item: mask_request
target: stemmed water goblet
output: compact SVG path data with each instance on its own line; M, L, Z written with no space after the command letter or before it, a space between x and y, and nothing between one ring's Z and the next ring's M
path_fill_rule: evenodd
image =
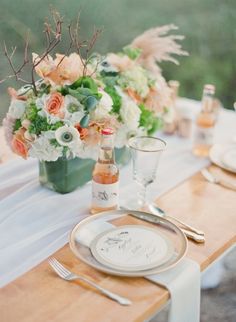
M139 187L138 194L137 198L129 202L129 207L134 210L143 209L147 206L147 187L155 181L160 157L162 153L166 146L165 142L159 138L147 136L136 136L129 139L128 146L130 147L131 151L133 167L133 180L137 183Z

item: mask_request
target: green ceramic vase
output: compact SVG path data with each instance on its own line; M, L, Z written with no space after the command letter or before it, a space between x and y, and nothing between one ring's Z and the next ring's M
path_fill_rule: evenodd
M94 160L88 159L73 158L73 159L60 158L56 161L49 162L47 161L39 161L39 180L42 185L50 189L62 194L68 193L74 190L78 187L82 186L87 182L91 180L92 172L95 162ZM121 166L127 164L130 159L130 154L129 149L125 147L120 149L115 149L115 153L116 159L117 164Z

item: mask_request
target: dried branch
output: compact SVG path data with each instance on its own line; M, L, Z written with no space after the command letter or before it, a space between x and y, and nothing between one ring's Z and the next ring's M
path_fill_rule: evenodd
M12 50L11 55L9 52L6 44L4 40L4 46L3 50L5 57L6 57L13 72L13 74L8 76L4 79L0 81L0 83L4 82L5 80L10 78L14 78L18 81L19 80L25 83L28 83L28 81L24 79L21 78L20 75L25 66L29 63L28 51L29 45L29 32L28 32L26 37L24 49L24 58L22 63L17 69L14 65L13 61L13 57L16 51L16 46L12 48Z
M13 62L13 57L16 51L16 47L13 48L11 54L10 54L5 42L4 41L4 45L3 52L6 57L13 72L13 74L8 76L4 79L0 80L0 84L1 83L10 78L14 77L17 81L21 81L25 83L31 84L35 94L37 94L37 91L35 79L35 71L37 66L56 48L61 41L63 20L59 13L55 10L51 8L51 15L53 22L53 26L49 23L47 18L44 24L44 31L46 41L46 45L44 50L42 54L38 56L38 58L31 61L28 54L29 42L29 33L28 33L25 41L24 52L24 57L23 62L20 67L16 68ZM26 80L20 77L21 74L26 65L30 66L31 72L31 81Z
M87 40L82 40L81 41L79 32L80 30L80 11L79 13L75 24L73 27L72 22L68 27L68 31L70 39L71 48L74 48L79 56L82 64L83 66L83 76L87 75L87 66L89 62L90 58L91 52L98 38L101 34L103 30L94 28L94 31L92 36L91 39ZM84 52L84 58L82 51Z

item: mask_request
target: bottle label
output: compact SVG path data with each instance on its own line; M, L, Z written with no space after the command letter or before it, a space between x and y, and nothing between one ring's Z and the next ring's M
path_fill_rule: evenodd
M92 205L95 207L103 208L107 208L112 207L118 205L119 193L119 182L118 182L111 184L101 184L94 181L92 181Z
M214 128L202 128L198 127L195 132L195 144L203 145L207 145L211 146L213 144L213 140Z

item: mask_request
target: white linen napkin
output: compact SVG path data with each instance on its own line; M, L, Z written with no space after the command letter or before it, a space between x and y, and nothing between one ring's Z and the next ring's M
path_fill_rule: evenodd
M161 273L147 276L145 278L166 288L169 290L171 297L171 301L168 319L168 322L200 322L200 268L198 264L192 260L185 258L173 268ZM80 229L80 234L76 235L76 240L84 245L89 247L93 239L100 233L110 229L114 225L97 220L88 224L84 227Z

